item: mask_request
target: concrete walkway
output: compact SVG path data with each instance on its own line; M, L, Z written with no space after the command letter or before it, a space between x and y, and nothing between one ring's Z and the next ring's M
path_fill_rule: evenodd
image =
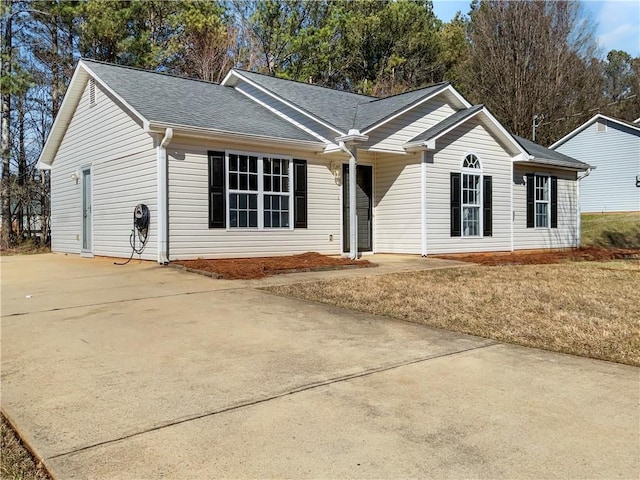
M490 478L637 478L640 472L638 368L519 347L269 294L253 287L278 282L342 276L347 273L298 274L251 282L220 281L146 263L115 267L109 259L85 259L60 255L2 257L2 410L56 478L330 478L467 477ZM445 266L422 258L398 257L395 270ZM348 270L353 275L385 272L380 269ZM394 271L392 258L384 268Z

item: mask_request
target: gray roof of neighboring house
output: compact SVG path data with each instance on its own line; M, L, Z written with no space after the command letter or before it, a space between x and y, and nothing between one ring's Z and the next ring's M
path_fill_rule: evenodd
M371 99L367 102L358 105L353 123L353 127L363 131L372 126L392 116L424 98L433 94L447 87L450 83L444 82L424 88L407 92L400 94L378 99Z
M235 89L212 83L83 59L82 61L102 80L126 102L147 120L153 122L220 131L304 141L319 141L318 139L300 129L246 97Z
M277 78L272 76L251 72L245 70L235 69L240 75L256 83L281 98L293 104L315 117L328 123L337 129L346 133L349 129L353 128L353 120L356 113L356 109L359 104L371 102L377 98L315 85Z
M531 141L519 136L513 135L516 140L529 154L533 156L536 163L540 163L558 166L582 169L586 169L591 166L568 156L564 155L559 152L546 148Z
M456 112L427 130L408 141L407 143L425 142L439 135L443 132L465 121L469 117L475 113L483 109L484 105L474 105L474 106Z

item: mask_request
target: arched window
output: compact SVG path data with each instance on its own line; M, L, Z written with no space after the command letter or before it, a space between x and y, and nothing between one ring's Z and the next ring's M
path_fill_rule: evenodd
M477 156L473 154L469 154L464 159L463 163L462 186L462 236L480 236L480 230L481 184L481 167L480 162ZM477 170L478 173L465 172L464 169Z
M470 153L465 156L462 162L461 171L451 173L451 236L473 237L492 236L492 177L483 174L481 161L477 155Z
M477 169L481 169L480 162L477 156L473 154L468 154L465 158L463 162L463 168Z

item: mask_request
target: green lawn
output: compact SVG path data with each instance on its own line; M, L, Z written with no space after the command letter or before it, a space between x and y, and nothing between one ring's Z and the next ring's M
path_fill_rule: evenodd
M582 214L582 246L589 247L640 248L640 212L632 213L596 213Z

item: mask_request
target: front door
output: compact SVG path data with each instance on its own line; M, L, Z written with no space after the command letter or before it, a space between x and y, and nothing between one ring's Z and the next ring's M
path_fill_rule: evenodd
M92 253L92 209L91 172L90 168L82 169L82 211L83 215L82 230L82 253Z
M372 251L372 201L373 183L372 166L358 165L356 168L356 208L358 231L358 251ZM349 164L343 164L343 252L350 252L350 232L349 185Z

